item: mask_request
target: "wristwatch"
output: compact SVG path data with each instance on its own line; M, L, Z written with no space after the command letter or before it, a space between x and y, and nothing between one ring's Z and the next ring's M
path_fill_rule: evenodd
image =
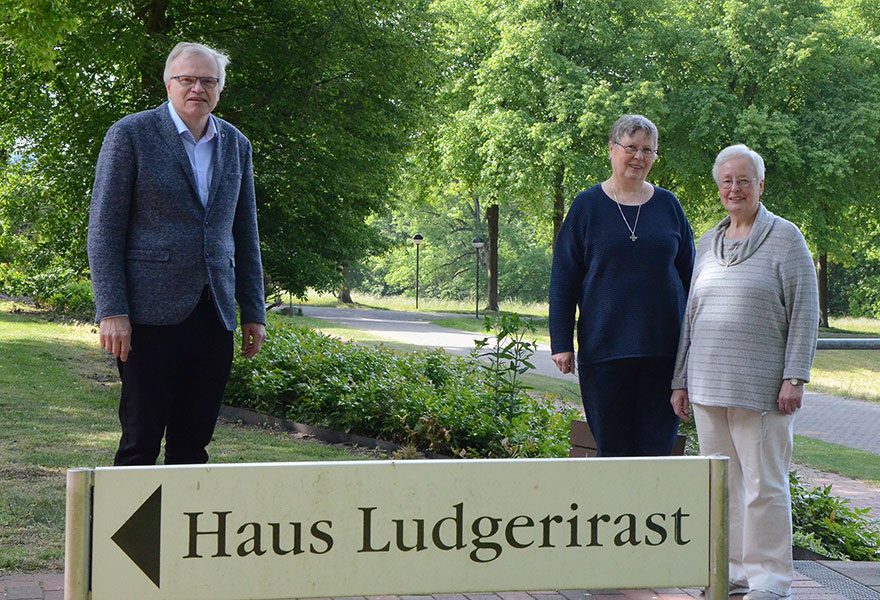
M803 384L804 382L803 380L796 378L791 378L790 380L789 378L789 383L793 386L799 386Z

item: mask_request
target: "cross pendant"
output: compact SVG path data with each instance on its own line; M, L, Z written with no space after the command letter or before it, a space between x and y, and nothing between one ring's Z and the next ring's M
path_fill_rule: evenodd
M630 237L631 241L636 241L638 239L636 235L633 233Z

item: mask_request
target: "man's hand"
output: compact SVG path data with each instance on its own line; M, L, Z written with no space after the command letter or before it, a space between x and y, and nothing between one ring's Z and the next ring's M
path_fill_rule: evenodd
M266 333L265 326L260 323L244 323L241 325L242 333L242 337L241 356L245 358L250 359L258 353L266 338Z
M551 358L561 372L565 374L570 373L574 373L575 369L575 357L574 352L560 352L562 353L553 354Z
M787 379L783 381L778 397L778 406L782 414L789 415L794 413L797 409L801 408L804 391L804 385L793 386Z
M675 414L683 421L690 421L690 411L689 398L687 389L673 389L670 401Z
M111 353L117 358L124 362L127 361L128 355L131 348L131 326L129 316L115 316L105 318L100 321L100 343L103 349Z

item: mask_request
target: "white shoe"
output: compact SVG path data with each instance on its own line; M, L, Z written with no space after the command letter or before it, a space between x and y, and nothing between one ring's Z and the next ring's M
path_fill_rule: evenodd
M763 590L753 590L744 596L743 600L791 600L791 595L785 596L769 591Z
M748 586L736 585L730 582L729 587L729 596L748 594L749 590ZM706 592L705 588L702 593L705 598Z

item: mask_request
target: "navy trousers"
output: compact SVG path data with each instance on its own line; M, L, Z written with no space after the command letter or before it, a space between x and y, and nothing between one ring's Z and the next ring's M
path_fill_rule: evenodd
M155 465L165 436L165 464L203 464L209 459L205 448L211 441L231 366L233 354L233 333L224 327L218 316L207 288L191 315L180 324L167 326L132 325L132 347L126 362L117 361L122 384L119 412L122 434L114 465Z
M598 457L637 456L669 456L676 440L678 420L670 404L671 391L670 386L674 365L674 358L650 357L614 360L593 364L578 362L581 393L587 420L597 443Z

